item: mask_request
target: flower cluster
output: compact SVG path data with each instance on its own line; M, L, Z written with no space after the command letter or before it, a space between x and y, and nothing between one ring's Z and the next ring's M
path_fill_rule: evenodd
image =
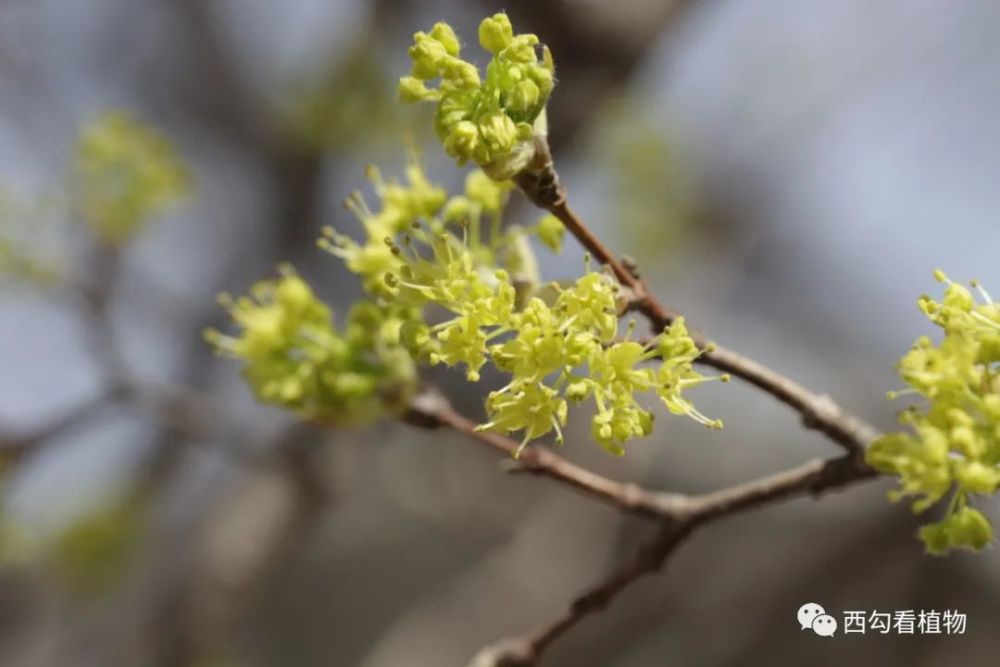
M509 180L528 165L534 155L533 132L544 132L544 109L554 85L554 66L550 52L544 46L539 57L537 36L533 34L515 34L507 14L499 13L482 21L479 28L479 44L493 56L482 79L478 67L460 57L460 42L448 23L438 22L429 33L419 32L414 35L414 44L409 50L412 66L411 74L400 79L399 90L401 99L408 102L429 101L436 103L435 129L447 153L463 164L472 160L496 180ZM427 86L433 80L440 80L436 87Z
M177 157L168 141L157 132L118 112L108 112L81 132L76 149L74 172L74 184L80 213L96 236L106 243L117 244L127 240L151 217L184 197L189 190L189 178L187 170Z
M937 344L922 336L902 359L898 368L909 389L890 395L917 394L925 399L924 405L903 411L900 421L910 427L909 431L889 434L873 443L867 451L868 462L876 469L900 477L900 488L891 497L917 496L912 509L920 513L952 493L944 520L922 527L920 535L930 553L942 553L957 547L980 549L992 540L992 530L986 518L969 504L970 494L993 494L1000 484L1000 309L983 289L974 283L983 301L977 302L971 291L937 271L934 277L948 285L941 302L924 295L919 301L920 308L943 332L943 339Z
M206 338L219 352L243 360L245 378L259 400L293 410L304 418L338 423L355 422L378 416L388 407L402 408L415 384L415 369L410 353L400 344L400 330L403 316L364 300L351 308L344 331L334 329L331 311L314 294L304 280L287 267L282 267L278 280L259 283L251 289L251 296L234 299L224 295L221 299L240 331L237 336L228 336L214 330L206 331Z
M405 240L425 232L432 235L442 234L447 229L460 230L464 244L476 266L502 268L511 274L520 291L533 288L538 279L537 261L526 239L527 230L515 225L503 225L503 214L513 185L508 181L494 181L478 168L467 175L463 194L448 197L444 189L430 183L413 155L405 169L406 181L385 180L375 167L368 167L368 178L381 205L377 211L372 211L361 192L352 193L345 204L363 225L364 239L358 241L331 228L324 229L324 237L318 242L321 248L342 259L349 270L359 275L367 292L384 299L396 294L384 277L397 274L404 264L394 240ZM532 231L541 239L542 227L537 225Z
M328 228L318 245L343 261L360 279L371 300L363 308L368 325L342 335L333 330L328 312L289 270L279 282L257 286L252 297L227 303L243 334L233 339L211 331L210 338L221 350L246 360L246 376L260 398L315 416L357 410L353 403L385 394L374 389L387 377L395 387L412 380L414 362L463 367L468 381L479 381L487 363L509 376L509 382L487 396L484 429L522 434L522 444L552 432L560 443L570 404L592 400L596 410L590 427L595 440L612 453L623 454L625 443L653 431L653 414L638 401L641 394L657 395L672 413L687 415L708 427L719 428L722 422L707 418L686 399L684 390L710 379L693 370L693 363L700 353L680 319L647 345L619 337L620 287L608 273L589 270L572 284L541 286L530 235L555 253L561 248L565 229L557 217L545 216L530 229L501 223L513 177L530 165L538 137L545 132L544 108L554 85L552 57L533 34L515 35L509 20L502 12L480 23L479 43L493 55L483 78L476 66L461 58L459 40L449 25L438 22L429 33L418 32L409 51L413 71L399 82L400 95L404 101L431 101L437 105L436 130L447 152L461 164L472 161L480 167L467 175L463 194L452 196L430 183L415 160L406 167L405 181L387 180L373 167L367 175L381 204L373 210L358 192L346 202L365 232L360 240ZM407 358L395 364L386 361L396 354Z
M400 204L416 201L427 186L417 167L409 166L409 187L375 178L374 184L383 206L375 212L356 194L350 206L359 216L367 237L362 243L330 230L321 245L344 260L349 269L359 274L369 291L387 304L413 314L433 306L449 313L445 319L433 325L416 316L400 325L402 342L414 355L431 363L464 367L468 381L476 382L488 362L512 377L504 387L490 393L486 403L488 420L481 428L507 433L522 432L524 443L554 431L560 442L570 403L592 399L597 409L591 425L593 437L608 450L621 455L625 442L651 433L654 416L636 400L637 393L654 392L673 413L685 414L712 428L722 423L706 418L682 394L683 390L707 380L691 367L699 352L680 320L648 346L627 339L618 341L618 286L608 274L589 270L570 286L548 285L549 300L522 289L513 271L535 260L517 252L525 232L511 227L500 234L498 221L509 186L489 180L481 171L469 174L465 193L444 202L438 197L433 208ZM534 231L555 245L562 239L544 219ZM494 216L489 239L481 242L478 229L484 212ZM641 365L661 358L659 369ZM377 252L380 262L362 261Z
M20 196L0 185L0 286L8 280L45 285L58 282L60 275L60 256L65 254L65 231L60 223L64 221L64 212L49 198L28 199Z

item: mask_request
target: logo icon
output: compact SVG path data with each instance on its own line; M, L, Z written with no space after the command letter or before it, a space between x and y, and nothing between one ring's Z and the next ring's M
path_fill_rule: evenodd
M836 619L826 613L824 608L820 605L812 601L801 606L798 610L797 617L801 630L807 629L812 629L817 635L825 637L832 637L836 632L838 625Z

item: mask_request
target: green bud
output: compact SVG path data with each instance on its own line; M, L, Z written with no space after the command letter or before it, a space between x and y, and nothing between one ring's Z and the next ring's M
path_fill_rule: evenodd
M465 192L468 199L477 203L487 213L498 213L503 206L507 193L513 186L510 182L493 180L481 170L477 169L472 171L467 175L465 183Z
M479 122L479 130L483 139L494 153L503 154L511 151L519 139L519 133L516 125L507 114L495 112L483 116Z
M562 222L555 216L551 214L547 214L539 220L537 227L537 235L540 241L554 253L559 253L561 250L565 233L565 228Z
M958 463L955 477L961 489L970 493L985 494L991 494L995 492L1000 484L1000 470L995 466L989 466L976 461Z
M460 43L454 31L450 25L444 22L438 22L433 27L431 33L431 37L440 43L444 48L447 54L454 57L458 56L460 52Z
M442 74L448 80L450 85L460 88L471 89L480 86L480 78L478 70L475 66L470 63L456 59L449 59L442 64Z
M434 92L427 88L424 82L417 78L411 76L401 77L398 87L398 92L400 100L404 102L416 102L428 99L434 96Z
M506 48L511 42L513 38L513 26L505 13L498 13L493 16L485 19L479 25L479 40L482 47L486 50L495 55Z
M455 196L450 199L445 206L442 213L442 218L448 222L456 222L468 219L472 213L472 203L468 198L461 196Z
M461 121L455 125L444 141L444 146L448 154L459 159L461 163L471 160L480 144L480 134L476 124L470 121Z
M504 58L513 63L529 64L533 64L537 62L537 57L535 49L539 41L536 35L532 34L521 34L514 37L507 46L504 52Z
M422 32L414 34L414 44L409 48L408 53L412 61L411 73L413 77L423 80L430 80L439 76L439 65L448 55L444 46L437 40Z
M525 80L517 85L514 89L510 99L511 110L521 114L526 114L538 104L541 98L541 93L536 83L531 80Z

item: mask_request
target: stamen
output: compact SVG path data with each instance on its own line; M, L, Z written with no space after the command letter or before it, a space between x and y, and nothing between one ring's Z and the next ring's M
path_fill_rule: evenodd
M886 392L886 400L894 400L899 397L903 396L919 394L917 390L913 388L906 388L898 390L891 390Z
M973 311L969 314L975 319L996 329L1000 332L1000 323L996 322L976 311Z
M551 420L553 427L557 434L556 441L560 446L564 444L564 439L563 434L557 420L555 416L551 416Z
M524 438L517 449L512 456L516 459L519 458L521 453L526 446L529 440L529 436L527 430Z
M990 305L994 303L992 299L981 283L977 280L973 279L970 283L973 288L976 289L986 303Z

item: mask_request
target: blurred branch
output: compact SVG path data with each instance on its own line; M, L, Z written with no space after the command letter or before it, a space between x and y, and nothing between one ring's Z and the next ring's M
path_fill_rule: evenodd
M21 462L47 443L65 434L95 416L111 404L121 399L123 395L123 387L113 386L107 390L85 400L61 415L49 421L30 432L22 434L0 433L0 469Z
M118 345L111 314L111 305L120 272L121 255L119 248L95 243L88 248L87 281L76 283L81 299L82 316L86 335L100 370L106 381L116 383L128 373Z
M100 370L105 388L67 412L37 427L33 432L19 435L0 435L0 467L17 464L48 443L76 427L112 404L126 397L127 389L122 380L125 372L110 316L110 305L118 275L119 257L117 249L95 245L88 248L88 280L69 283L80 299L80 313L86 334Z
M149 411L162 427L191 440L196 443L202 443L221 453L232 463L247 469L275 469L276 456L280 455L280 447L266 447L252 445L260 439L249 429L228 413L228 409L210 394L187 387L153 383L142 383L128 386L134 404ZM282 442L282 436L276 436L276 442Z
M295 423L275 439L274 448L281 475L248 479L234 495L235 502L225 503L205 527L203 557L195 572L185 583L182 605L172 611L171 623L176 625L184 658L168 664L185 665L224 662L240 623L248 612L255 607L254 600L288 561L301 551L314 534L332 497L321 460L323 449L315 445L323 433L312 424Z
M481 651L473 661L471 667L527 667L536 664L546 649L557 639L591 615L602 611L631 585L645 576L659 572L666 561L697 527L742 511L757 509L771 503L808 494L815 495L877 476L876 472L864 464L859 454L850 454L840 458L826 461L814 460L789 470L707 494L692 496L673 496L673 507L670 513L660 517L661 521L657 535L649 544L642 547L624 564L598 583L582 592L555 618L523 636L504 640Z
M673 551L692 531L692 524L664 524L654 539L635 553L631 559L601 582L585 591L574 599L566 609L548 623L522 637L507 639L484 649L473 659L469 667L529 667L537 664L543 653L551 644L587 616L602 611L616 597L644 575L659 571L666 559Z
M559 55L557 75L561 81L559 95L553 97L548 108L550 137L553 147L560 148L573 136L586 127L603 100L620 94L638 65L664 34L669 35L673 26L683 19L694 0L620 0L616 2L573 2L566 0L539 2L535 0L490 0L482 3L494 11L508 10L516 24L538 34L546 45Z

